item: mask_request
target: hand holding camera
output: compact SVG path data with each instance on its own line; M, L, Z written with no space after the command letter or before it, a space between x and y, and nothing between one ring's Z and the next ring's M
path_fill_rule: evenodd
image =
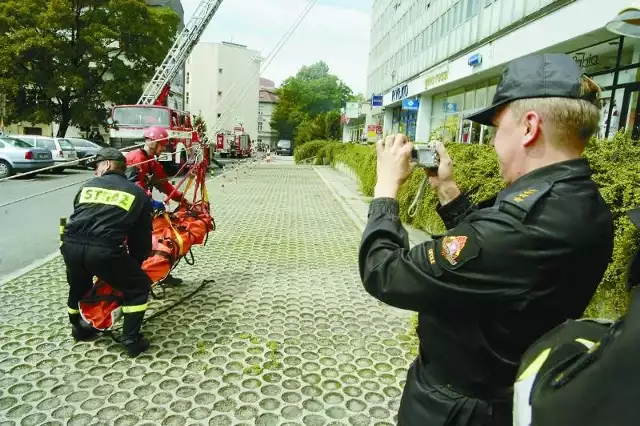
M382 197L395 198L400 187L408 178L413 170L413 165L410 160L413 146L403 134L388 135L383 139L379 140L376 146L377 156L377 182L374 191L374 197L378 198Z
M377 142L377 174L378 178L374 192L374 197L385 197L396 198L399 188L411 174L415 165L424 169L427 173L430 185L435 189L442 206L458 196L460 192L453 179L453 169L452 162L442 142L433 142L429 144L416 144L415 148L403 133L389 136Z
M434 143L428 144L415 144L411 152L412 158L416 162L417 166L423 169L428 172L437 173L439 167L440 161L440 157L438 152Z
M452 161L443 143L436 140L433 144L433 149L436 151L438 160L436 168L424 168L428 175L430 185L435 189L441 205L445 205L460 195L460 191L455 183L453 173L453 166ZM429 161L429 154L424 157Z

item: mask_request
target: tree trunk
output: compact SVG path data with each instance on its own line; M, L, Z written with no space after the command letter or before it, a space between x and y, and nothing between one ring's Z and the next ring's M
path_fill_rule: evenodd
M70 106L68 102L62 100L61 107L61 119L59 125L58 131L56 136L60 138L64 138L69 127L70 126L71 116Z

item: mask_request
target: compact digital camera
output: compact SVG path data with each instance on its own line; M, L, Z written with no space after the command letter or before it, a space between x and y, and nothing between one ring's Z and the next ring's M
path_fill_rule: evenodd
M440 160L439 155L435 147L431 144L414 144L414 148L412 150L412 159L414 159L419 167L430 170L434 171L438 170Z

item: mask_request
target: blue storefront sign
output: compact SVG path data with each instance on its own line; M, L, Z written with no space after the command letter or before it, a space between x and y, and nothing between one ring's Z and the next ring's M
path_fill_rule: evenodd
M379 107L383 106L383 95L373 95L372 98L371 103L373 107Z
M457 105L456 103L444 102L443 105L443 109L445 113L456 113L457 111Z
M468 65L474 67L479 65L482 64L482 55L478 53L477 53L473 55L471 55L468 59Z
M415 99L404 99L402 102L402 109L405 110L418 110L419 106L419 100Z

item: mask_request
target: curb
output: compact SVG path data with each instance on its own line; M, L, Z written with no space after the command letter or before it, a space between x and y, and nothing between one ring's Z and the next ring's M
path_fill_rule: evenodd
M320 178L328 188L333 196L339 203L348 216L354 224L360 231L362 233L366 227L366 223L349 205L340 194L338 194L334 187L322 174L319 170L317 166L313 166L314 171L317 173Z
M18 270L8 274L0 278L0 287L9 282L19 278L22 276L27 274L39 267L53 260L62 254L57 249L56 251L45 257L35 261L28 265Z

